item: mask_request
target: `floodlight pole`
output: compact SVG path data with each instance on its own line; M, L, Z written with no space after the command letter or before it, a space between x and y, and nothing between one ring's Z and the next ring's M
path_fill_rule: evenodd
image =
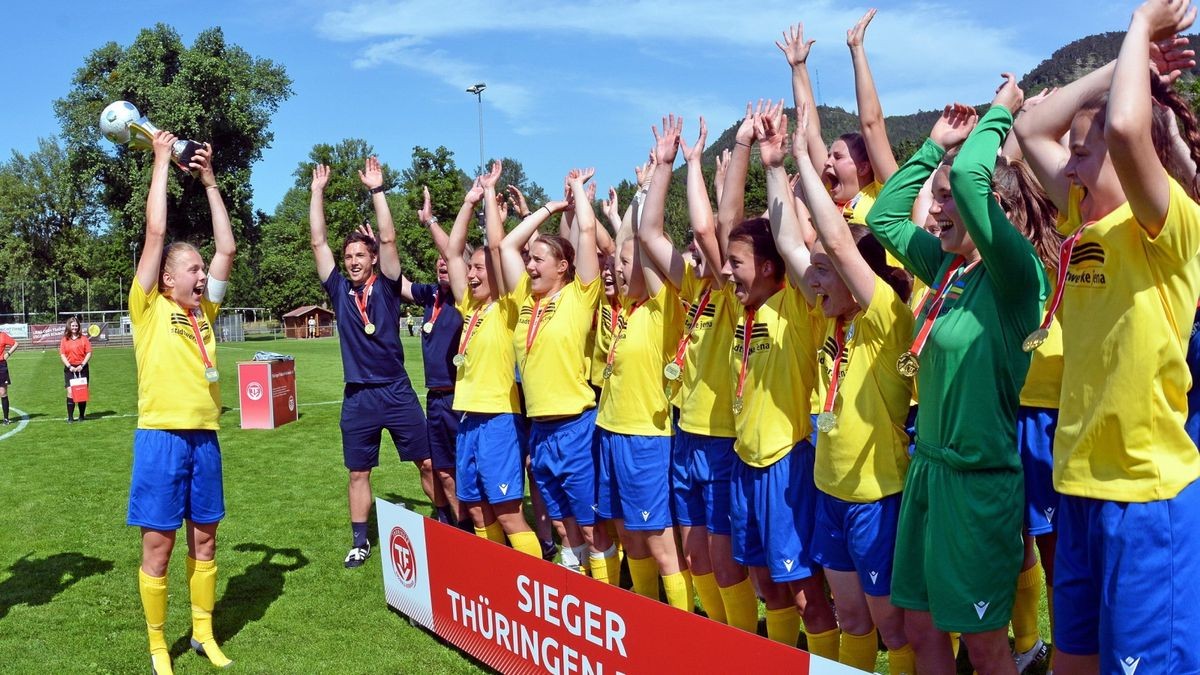
M467 92L476 95L478 104L479 134L479 152L480 156L479 165L479 170L481 174L486 171L484 164L484 132L483 121L482 92L486 89L486 84L481 82L467 88Z

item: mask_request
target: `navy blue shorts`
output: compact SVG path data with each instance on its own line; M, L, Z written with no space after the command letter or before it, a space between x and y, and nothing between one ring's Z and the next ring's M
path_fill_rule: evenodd
M525 474L522 449L527 443L526 434L518 423L518 416L511 413L490 414L464 413L459 425L456 476L456 492L459 499L465 502L485 502L494 504L523 499L525 488L524 478Z
M595 521L596 476L592 450L596 410L592 408L574 417L550 421L533 421L530 429L531 473L551 518L557 521L572 516L580 525L592 525Z
M815 564L811 559L811 544L815 514L816 489L813 478L815 450L805 437L778 461L765 468L753 467L739 460L733 467L731 516L733 558L739 563L747 566L766 567L774 581L781 583L806 579L816 573Z
M378 466L382 430L387 429L402 460L418 462L430 458L429 442L425 415L410 383L405 379L383 384L346 384L340 424L342 433L344 464L351 471L366 471Z
M673 526L669 485L671 442L671 436L649 436L621 434L600 429L601 454L608 480L607 490L602 477L601 488L608 496L597 505L600 518L623 518L625 529L636 531L661 531Z
M901 493L890 495L878 501L863 503L848 502L818 491L816 502L816 513L811 555L815 563L831 570L857 573L864 592L874 598L890 595L891 575L901 500Z
M221 454L216 432L211 430L175 430L137 429L134 437L131 483L126 524L162 531L176 530L181 527L184 519L196 524L210 524L218 522L225 516L223 493Z
M456 468L456 440L461 413L453 411L454 391L427 390L426 411L430 456L433 469L450 470Z
M1075 655L1098 654L1100 673L1200 673L1200 654L1193 645L1200 623L1200 539L1200 481L1195 481L1172 499L1142 503L1114 502L1064 495L1061 502L1055 564L1053 640L1056 650Z
M1186 360L1191 376L1193 385L1187 394L1188 406L1185 428L1195 444L1200 448L1200 308L1198 306L1189 338L1186 356Z
M1018 409L1017 426L1017 443L1023 467L1026 505L1025 524L1027 533L1035 536L1054 532L1060 497L1053 487L1052 477L1053 469L1053 441L1058 420L1058 410L1022 406Z
M673 506L676 522L682 525L706 527L713 534L730 535L730 499L731 480L734 463L738 461L734 448L734 439L693 434L677 428L672 450L671 485Z
M11 384L7 360L0 360L0 387L4 387Z

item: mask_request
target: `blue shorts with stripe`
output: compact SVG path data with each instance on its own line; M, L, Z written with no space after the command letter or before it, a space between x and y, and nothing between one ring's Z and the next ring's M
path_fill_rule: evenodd
M818 564L830 570L857 573L864 592L868 595L879 597L890 595L892 568L901 500L901 493L887 496L878 501L862 503L848 502L818 491L816 502L816 513L812 546L812 559Z
M816 489L813 479L815 450L806 437L799 442L778 461L765 468L753 467L739 460L733 467L731 508L733 557L739 564L768 568L772 579L777 582L799 581L812 576L816 570L811 557L811 544L815 514Z
M455 469L456 465L455 457L459 422L461 414L453 409L454 401L454 390L427 390L426 405L427 426L431 465L433 469Z
M1198 307L1191 330L1186 355L1186 362L1188 366L1193 384L1187 394L1188 410L1185 424L1185 428L1195 444L1200 448L1200 386L1196 386L1200 381L1200 307Z
M1023 467L1026 509L1025 514L1025 527L1028 534L1037 536L1054 532L1060 497L1053 487L1052 475L1053 469L1053 440L1058 420L1059 410L1021 406L1018 410L1017 423L1017 444Z
M459 499L466 502L486 502L495 504L524 498L524 454L522 449L527 443L526 434L518 422L517 415L512 413L489 414L475 413L464 413L458 426L457 441L456 492Z
M669 528L673 525L669 484L671 445L671 436L648 436L619 434L600 428L601 475L597 511L601 519L623 518L625 529L637 531L657 531Z
M1195 650L1194 637L1200 629L1200 539L1200 480L1196 480L1172 499L1140 503L1114 502L1064 495L1059 512L1054 591L1055 619L1053 628L1055 649L1071 655L1099 654L1099 672L1109 673L1200 673L1200 651Z
M734 450L734 439L693 434L677 428L672 449L671 478L672 503L676 522L681 525L706 527L712 534L730 535L730 500L731 480L734 463L739 461Z
M406 380L397 380L392 382L379 384L363 384L349 383L345 385L340 424L342 435L344 465L351 471L366 471L378 466L382 432L385 428L391 436L401 460L418 462L430 458L429 441L425 414L410 383Z
M216 432L211 430L175 430L137 429L134 438L131 482L126 524L162 531L175 530L181 527L184 519L196 524L218 523L225 515L223 492L221 455Z
M592 449L596 410L592 408L570 418L547 421L533 420L530 430L530 469L535 483L545 502L548 514L555 520L572 517L580 524L589 525L595 522L595 492L596 488L595 465Z

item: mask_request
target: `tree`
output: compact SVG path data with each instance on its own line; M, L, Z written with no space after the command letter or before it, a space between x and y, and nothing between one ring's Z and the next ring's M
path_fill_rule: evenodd
M142 30L128 48L111 42L91 52L75 75L70 93L55 102L69 156L69 176L81 181L99 180L96 201L105 210L114 251L126 252L130 243L140 242L144 228L144 212L152 159L150 154L114 146L99 135L97 124L101 110L113 100L129 100L157 125L181 137L211 142L215 152L214 165L243 254L238 257L228 304L238 304L240 295L254 291L244 282L252 280L254 257L245 245L257 238L250 230L256 223L251 207L250 168L274 138L268 127L272 114L291 93L291 83L283 67L265 59L256 58L238 46L227 44L220 27L202 31L190 48L184 45L176 31L163 23L151 28ZM169 187L169 232L172 239L190 241L202 247L211 240L211 224L203 187L194 179L176 171Z

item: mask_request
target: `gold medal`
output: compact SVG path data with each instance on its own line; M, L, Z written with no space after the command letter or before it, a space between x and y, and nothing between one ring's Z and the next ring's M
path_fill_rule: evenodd
M204 372L206 380L211 383L215 383L219 381L219 371L214 367L207 367Z
M368 323L364 325L364 330L367 335L373 335L376 331L376 326L372 323Z
M732 406L733 414L738 415L742 412L743 408L743 399L739 396L734 399Z
M426 334L430 334L432 332L434 324L431 322L425 322L422 327L422 331Z
M1022 348L1024 352L1031 352L1035 350L1043 344L1050 334L1047 328L1039 328L1029 334L1024 340L1022 344Z
M466 360L465 356L462 354L455 354L452 359L452 362L455 367L461 367L465 364Z
M817 415L817 427L822 432L827 433L833 430L837 424L837 416L835 413L828 411L823 411Z
M612 364L606 364L603 370L602 375L603 379L607 380L611 377L613 372L613 368Z
M664 376L669 380L673 381L679 379L682 372L682 368L674 362L669 362L664 368Z
M899 373L904 377L911 378L917 374L920 368L919 360L917 355L911 351L907 351L898 358L896 366Z

